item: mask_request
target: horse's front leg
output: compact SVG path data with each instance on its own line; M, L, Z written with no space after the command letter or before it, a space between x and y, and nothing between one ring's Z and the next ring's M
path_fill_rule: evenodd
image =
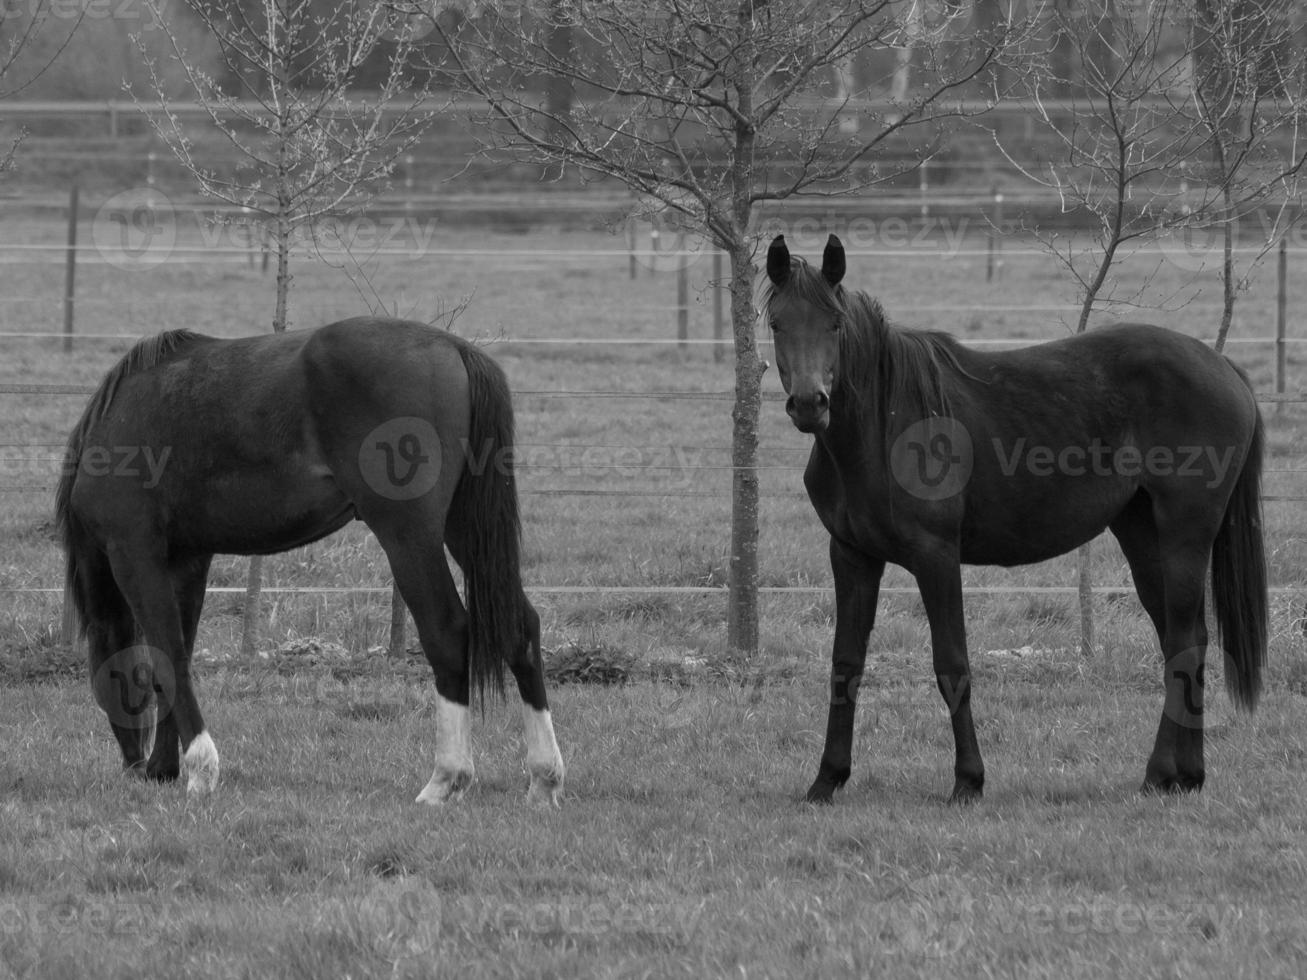
M966 643L960 569L957 554L946 554L919 565L914 571L930 625L934 669L938 687L948 709L955 742L955 784L949 799L950 803L966 803L979 800L983 794L984 770L971 712L971 679Z
M831 804L834 790L847 782L851 769L851 755L857 694L861 683L870 633L873 628L884 562L869 559L831 538L830 555L836 595L836 616L831 677L831 694L825 743L817 777L807 792L807 802Z

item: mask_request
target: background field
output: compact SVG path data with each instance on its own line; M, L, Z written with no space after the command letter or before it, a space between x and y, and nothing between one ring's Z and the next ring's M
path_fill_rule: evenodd
M832 975L1128 975L1295 976L1307 956L1307 934L1297 909L1307 857L1301 777L1307 752L1303 503L1272 500L1265 514L1274 610L1268 695L1254 719L1232 716L1222 693L1212 697L1208 789L1192 800L1139 799L1136 789L1162 704L1155 641L1132 595L1101 598L1098 655L1078 657L1074 597L1037 590L1075 584L1070 558L1018 570L968 569L965 583L1011 590L968 599L978 731L989 769L986 803L968 812L944 808L952 755L945 710L933 688L925 623L906 574L888 575L859 718L854 778L830 812L798 805L821 751L832 607L825 540L800 488L807 443L773 400L763 407L763 653L748 663L726 657L721 594L601 592L601 586L706 588L726 583L731 368L703 344L675 347L671 261L643 259L631 280L622 236L605 230L492 234L410 220L360 276L307 258L297 266L291 317L304 328L378 305L423 320L467 302L453 329L488 341L516 388L528 583L541 610L552 669L586 661L620 666L631 680L618 688L555 684L556 725L572 773L565 809L545 815L524 807L516 708L495 706L477 728L481 784L461 804L436 813L410 804L434 760L429 674L421 660L382 657L390 611L385 593L276 594L258 662L236 661L240 596L213 592L200 628L201 696L225 766L217 797L189 803L180 788L128 785L78 666L57 643L58 594L61 572L45 490L0 493L0 782L7 833L0 835L0 975L78 975L91 955L107 974L176 971L194 975ZM971 341L1061 336L1075 320L1066 271L1009 240L998 278L987 282L983 236L888 243L883 225L850 235L849 285L870 288L900 323L948 329ZM86 256L77 276L78 334L140 334L178 325L229 337L268 328L272 283L241 254L208 252L129 272ZM48 487L84 397L1 395L3 486ZM1130 259L1117 292L1152 309L1118 311L1210 339L1220 286L1156 253ZM265 562L266 584L289 587L388 586L384 557L358 525L325 542ZM0 383L95 383L131 341L83 338L69 357L51 340L0 339ZM0 251L14 285L0 308L0 332L58 331L64 271L59 251ZM1307 496L1301 407L1269 407L1268 495ZM1241 300L1234 338L1271 337L1275 279L1269 267ZM694 339L710 336L712 262L703 255L691 265ZM1230 348L1262 392L1273 388L1271 345L1239 342ZM1095 583L1128 587L1125 560L1108 537L1094 546ZM57 223L14 218L4 225L10 245L62 242ZM1296 253L1288 276L1291 337L1307 303ZM787 228L793 251L815 256L827 228ZM221 559L210 585L241 586L245 561ZM1303 388L1304 356L1290 347L1289 389ZM182 227L183 246L204 237Z

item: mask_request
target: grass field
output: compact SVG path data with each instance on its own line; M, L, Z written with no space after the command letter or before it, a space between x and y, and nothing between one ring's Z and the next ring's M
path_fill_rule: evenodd
M1101 975L1300 976L1307 954L1300 904L1307 857L1301 777L1307 752L1303 503L1267 503L1274 623L1267 697L1254 718L1232 716L1222 693L1212 698L1206 791L1189 799L1145 799L1135 794L1162 704L1155 642L1132 596L1100 601L1097 657L1079 658L1073 597L1021 590L1075 583L1072 559L1016 570L968 569L967 584L1016 588L968 601L978 733L988 766L986 802L970 810L947 809L952 740L930 671L924 619L905 574L890 575L860 708L853 780L830 811L797 804L815 769L824 722L833 603L823 591L764 595L762 653L747 663L726 656L721 595L599 592L599 586L721 586L727 565L730 400L650 398L640 392L728 392L731 373L705 346L566 344L540 341L673 337L675 281L666 270L629 279L621 237L604 232L501 235L408 224L387 244L411 251L374 262L366 289L338 267L299 265L292 316L303 327L363 311L370 301L424 320L467 300L454 328L489 340L517 390L528 587L535 587L553 667L588 651L628 666L624 686L555 685L555 722L571 774L564 810L547 814L525 807L517 710L497 705L475 729L480 783L461 803L436 813L410 803L434 762L430 675L422 661L380 657L389 618L385 594L275 595L257 663L236 660L240 596L213 592L200 628L200 695L225 766L215 798L188 802L181 789L123 782L107 726L57 636L58 595L61 572L45 491L0 492L0 827L0 976L164 973L213 976L705 976L1097 976ZM850 241L849 284L876 291L894 319L975 339L1059 336L1074 319L1066 276L1051 260L1009 254L996 281L987 283L980 239L952 258L867 237ZM267 329L272 283L240 256L222 253L133 271L87 262L78 271L78 333L144 333L178 325L227 336ZM762 582L768 587L828 586L825 540L800 488L807 440L768 402L763 425ZM48 486L83 397L0 395L2 486ZM384 557L361 526L264 564L269 586L388 586ZM1137 256L1124 270L1119 292L1165 308L1131 315L1210 338L1219 288L1173 263ZM0 340L0 382L94 383L130 343L85 338L68 358L49 340ZM57 254L2 252L17 285L0 309L0 331L58 330L64 273ZM1269 410L1268 495L1307 495L1303 409ZM1275 289L1268 271L1242 299L1235 337L1270 336ZM693 337L710 335L709 259L692 264ZM1095 583L1128 585L1124 559L1107 537L1094 546ZM1232 346L1262 392L1273 387L1270 345ZM9 241L59 243L60 227L8 222ZM244 560L221 559L210 585L241 586ZM793 250L813 256L825 232L793 230ZM1307 388L1299 347L1290 347L1289 389ZM1290 334L1307 290L1290 271ZM310 639L337 645L322 655L295 655ZM597 389L630 397L567 395Z

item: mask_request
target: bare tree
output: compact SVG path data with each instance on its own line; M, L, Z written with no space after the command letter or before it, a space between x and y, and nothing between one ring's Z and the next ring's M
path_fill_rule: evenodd
M37 0L27 9L10 5L0 6L0 100L7 99L26 91L36 84L66 49L85 14L85 10L77 11L71 21L56 19L47 0ZM15 155L25 136L24 130L19 129L11 136L7 147L0 148L0 176L12 169ZM56 20L59 29L50 30L52 20Z
M902 22L900 5L886 0L655 0L640 4L614 0L558 0L545 5L494 3L477 6L475 16L441 15L432 20L447 49L443 66L455 82L484 103L488 146L534 160L570 165L583 173L618 180L658 208L699 229L729 257L735 372L729 647L750 653L757 649L758 422L764 369L755 337L756 209L761 203L799 196L847 194L914 165L931 153L933 133L912 130L963 111L956 95L989 68L1012 27L996 19L985 41L950 47L948 60L932 56L931 33L916 21ZM908 45L909 31L917 69L892 101L885 100L893 71L832 96L831 76L865 53L891 53ZM535 78L568 79L577 95L566 112L557 111L532 83ZM572 58L565 60L547 40L565 25L574 41ZM960 15L957 7L944 4L937 37Z
M1295 18L1292 0L1192 0L1191 27L1192 87L1184 115L1202 127L1212 166L1196 210L1216 217L1221 227L1223 304L1217 344L1219 350L1230 330L1237 293L1247 287L1250 270L1281 237L1289 206L1296 202L1307 154L1307 68L1303 66L1304 28ZM1256 212L1262 220L1260 246L1242 274L1237 271L1234 254L1241 219Z
M1025 147L1016 153L997 131L996 142L1009 161L1032 182L1057 192L1063 213L1088 215L1094 221L1089 245L1080 236L1035 227L1032 236L1059 260L1078 287L1080 307L1075 331L1085 332L1096 305L1106 302L1136 302L1140 293L1120 297L1115 289L1114 267L1125 251L1192 217L1185 208L1184 165L1192 154L1198 127L1176 125L1175 101L1182 98L1187 66L1186 51L1173 52L1175 4L1163 0L1138 8L1120 9L1110 0L1079 7L1057 2L1048 8L1040 42L1024 53L1026 65L1019 78L1043 133L1051 138L1052 149L1045 160L1031 161ZM1077 549L1081 654L1092 656L1095 640L1091 544Z
M177 36L170 34L173 55L206 116L205 130L218 133L239 159L238 166L219 171L196 147L194 133L172 109L167 87L145 48L157 101L150 118L155 129L206 197L262 218L268 226L277 269L272 329L280 332L288 327L292 250L297 241L313 242L316 221L356 211L389 178L395 161L415 144L431 118L426 87L411 82L409 69L421 31L380 4L320 4L307 0L260 0L254 7L212 0L185 0L187 7L217 41L224 77L238 80L236 90L226 92L216 76L191 60ZM250 559L242 653L253 654L259 630L261 558ZM386 65L381 82L360 98L353 89L366 61L380 50ZM147 0L162 24L163 0Z
M1022 83L1055 150L1037 167L996 135L999 147L1026 177L1057 192L1064 212L1090 215L1094 219L1092 242L1036 228L1033 236L1060 260L1080 290L1077 332L1084 331L1097 304L1137 302L1153 277L1127 296L1117 293L1114 267L1137 244L1185 233L1194 224L1218 221L1224 236L1224 306L1215 346L1221 350L1228 332L1236 289L1231 262L1238 216L1280 193L1271 227L1277 227L1291 198L1290 184L1303 164L1297 132L1301 99L1290 96L1282 68L1287 62L1270 54L1281 50L1287 38L1270 21L1245 13L1239 23L1213 27L1212 18L1249 5L1264 13L1265 4L1215 4L1205 0L1157 0L1143 7L1104 0L1078 8L1061 3L1050 6L1042 45L1026 50ZM1088 544L1078 551L1082 654L1090 655L1095 640ZM1272 115L1258 102L1258 77L1267 86L1267 70L1250 67L1269 61L1279 97ZM1191 166L1208 145L1215 165L1203 182L1203 168Z

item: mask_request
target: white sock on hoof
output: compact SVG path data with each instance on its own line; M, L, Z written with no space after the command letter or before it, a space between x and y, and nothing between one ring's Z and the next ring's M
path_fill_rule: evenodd
M474 768L470 748L469 707L450 701L437 693L436 700L437 756L434 771L428 783L416 798L416 802L432 805L438 805L461 796L474 781Z
M527 754L526 763L530 778L528 801L553 806L559 806L565 777L565 768L556 739L549 710L537 710L523 704L523 716Z
M219 771L219 757L214 743L207 731L203 731L194 739L183 755L183 768L188 775L187 794L200 794L212 792L217 786Z

